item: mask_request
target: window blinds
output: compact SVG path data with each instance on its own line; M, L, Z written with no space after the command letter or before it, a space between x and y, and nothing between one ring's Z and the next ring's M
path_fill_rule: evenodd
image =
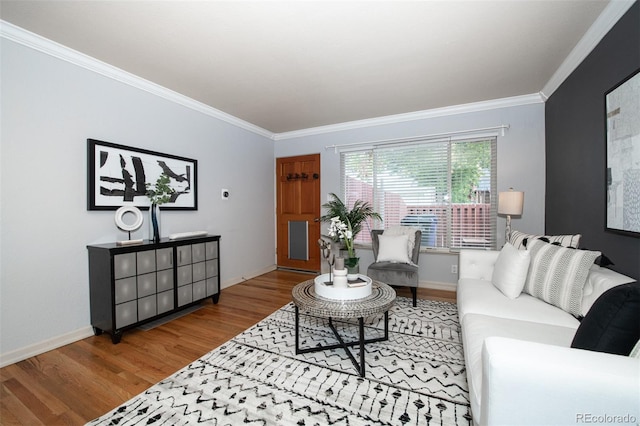
M378 213L383 217L384 223L369 224L373 228L386 228L396 225L414 226L420 228L423 234L421 244L425 247L457 249L463 247L496 248L496 219L497 203L496 180L496 137L490 138L462 140L413 141L409 143L392 144L341 153L341 170L343 199L349 207L358 199L370 202ZM368 229L364 227L356 242L365 243L370 242Z

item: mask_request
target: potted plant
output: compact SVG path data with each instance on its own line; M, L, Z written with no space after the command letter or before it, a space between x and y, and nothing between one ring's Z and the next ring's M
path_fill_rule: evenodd
M155 185L146 182L146 194L151 202L150 211L150 238L155 242L160 241L160 213L159 206L169 202L176 191L169 186L170 180L168 175L162 173L156 181Z
M371 205L367 202L360 200L355 201L353 206L350 210L336 194L330 193L332 200L321 206L327 210L327 213L321 217L322 221L330 222L329 232L329 236L344 243L348 253L349 258L344 261L348 269L357 269L359 258L355 255L354 240L362 229L362 225L367 219L372 218L382 220L380 215L374 211Z

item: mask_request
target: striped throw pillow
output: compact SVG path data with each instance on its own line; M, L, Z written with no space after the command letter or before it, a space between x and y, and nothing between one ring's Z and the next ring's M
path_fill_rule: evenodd
M533 240L526 248L530 251L531 259L527 280L523 291L535 297L560 308L577 317L581 315L581 305L583 294L583 290L590 268L594 261L602 253L595 251L578 250L552 245L540 240Z
M523 250L528 247L528 243L532 241L532 240L544 238L550 243L564 247L578 248L579 242L582 234L568 235L562 235L552 236L528 234L515 230L513 230L510 235L509 242L518 249Z

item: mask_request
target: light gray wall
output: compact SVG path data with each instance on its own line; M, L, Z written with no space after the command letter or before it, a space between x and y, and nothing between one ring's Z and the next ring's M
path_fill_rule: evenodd
M91 138L198 159L199 207L197 211L162 211L162 234L194 230L204 230L221 235L221 277L224 287L274 267L274 156L272 140L227 123L3 38L1 42L1 85L0 270L0 354L4 358L26 348L46 347L46 340L85 335L90 325L87 244L113 241L126 238L114 225L114 211L87 211L86 139ZM230 188L231 199L221 201L220 188ZM147 222L134 238L147 238Z
M396 138L507 124L512 128L498 140L498 189L503 190L510 186L525 191L525 214L514 222L514 228L538 234L544 230L544 109L543 103L363 128L278 141L274 143L269 139L133 87L3 38L0 42L1 65L0 232L0 362L31 351L37 353L59 343L85 337L90 330L88 275L86 245L126 238L113 224L113 212L86 211L86 138L91 138L198 159L199 209L194 212L163 212L163 234L202 229L221 236L221 279L224 287L273 268L275 259L274 190L274 158L321 152L322 193L339 192L339 155L323 148L328 145ZM449 272L450 264L457 264L457 256L429 253L421 257L421 281L432 283L455 283L456 277ZM364 250L360 252L364 269L372 260L371 253ZM231 189L231 200L220 200L220 188ZM146 226L134 237L147 238ZM498 219L499 238L505 219Z
M512 218L512 228L532 233L543 233L544 227L545 153L544 126L544 103L530 104L391 124L366 127L276 141L275 146L275 157L283 157L313 153L321 153L321 191L323 204L329 192L340 194L340 155L332 149L326 151L325 146L391 139L483 128L507 124L511 126L504 136L498 136L498 190L502 191L512 187L525 192L524 214L519 218ZM420 284L437 287L451 285L457 282L457 275L451 274L450 266L458 262L457 255L430 252L420 254ZM359 249L362 272L374 260L370 250ZM499 217L497 222L498 236L498 246L502 246L504 239L505 218Z

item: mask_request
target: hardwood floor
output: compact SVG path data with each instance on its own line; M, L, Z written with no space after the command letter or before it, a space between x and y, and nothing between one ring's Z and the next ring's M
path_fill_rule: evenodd
M264 318L291 300L291 289L297 284L312 277L308 274L277 270L222 290L219 303L215 306L210 299L203 303L201 309L148 331L136 329L124 333L121 343L113 345L108 335L93 336L0 369L0 425L81 425L107 412L205 354ZM418 298L455 302L455 292L418 289ZM398 296L411 297L408 288L398 288Z

